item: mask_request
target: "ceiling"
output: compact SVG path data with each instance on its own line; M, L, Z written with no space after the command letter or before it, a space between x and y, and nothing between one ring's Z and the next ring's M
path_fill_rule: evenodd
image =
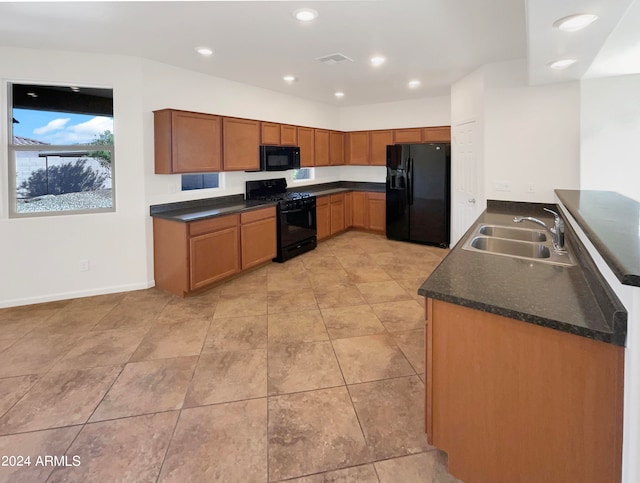
M430 0L328 0L324 1L71 2L0 2L0 46L40 48L141 57L319 102L347 106L420 98L449 94L451 84L483 64L529 57L531 82L540 83L579 78L585 73L632 0ZM549 26L558 18L577 11L594 9L602 16L586 33L568 38ZM568 51L569 39L581 61L567 72L550 74L546 64L556 56ZM292 17L293 10L308 6L319 12L319 17L311 24L303 24ZM354 61L326 66L314 59L334 53L342 53ZM201 57L193 50L197 46L208 46L216 51L210 58ZM384 55L388 61L374 68L368 60L374 55ZM411 89L406 85L413 78L421 81L419 88ZM289 73L298 79L289 85L281 78ZM334 97L336 90L346 93L342 100Z

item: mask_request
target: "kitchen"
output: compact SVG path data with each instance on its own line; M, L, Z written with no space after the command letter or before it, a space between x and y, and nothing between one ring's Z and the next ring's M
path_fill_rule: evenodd
M180 179L153 174L153 111L168 107L348 131L423 126L457 125L474 118L478 119L480 187L477 199L512 199L553 202L553 188L613 189L631 197L633 164L623 165L626 159L621 143L619 164L607 162L607 178L599 172L596 152L606 141L590 137L599 124L618 126L617 120L623 113L619 98L635 97L634 76L627 76L531 86L527 85L527 60L489 62L453 84L449 93L410 100L344 107L314 102L138 58L2 47L2 71L4 79L67 83L72 81L94 85L112 85L116 93L118 181L117 211L98 220L88 216L11 220L7 218L6 196L2 200L3 261L2 293L4 305L26 304L70 297L147 288L153 281L153 247L148 207L156 204L187 199L188 195L170 192ZM350 181L377 182L384 180L384 168L345 167L316 169L316 182ZM245 180L262 178L257 174L229 172L220 195L243 193ZM79 258L91 259L92 270L79 274L76 265ZM633 445L634 417L632 413L626 425ZM631 153L633 129L622 133ZM501 189L507 181L509 191L496 190L496 181ZM534 184L534 193L527 192L528 183ZM46 251L41 246L42 239L48 239ZM631 471L626 481L635 481Z

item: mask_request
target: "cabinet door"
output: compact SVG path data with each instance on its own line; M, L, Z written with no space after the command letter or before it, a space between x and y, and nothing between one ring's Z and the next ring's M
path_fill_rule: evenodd
M228 118L223 118L223 167L225 171L260 170L259 152L260 134L260 122L246 119Z
M341 232L345 230L345 203L344 194L339 194L337 195L331 195L330 200L330 231L331 235Z
M281 145L281 139L280 124L267 122L260 122L261 130L261 145Z
M280 128L281 132L280 133L280 144L286 146L298 146L297 137L297 127L289 125L281 125Z
M318 240L324 239L330 236L331 232L331 225L330 200L329 196L325 196L317 198L316 214L317 224L317 236Z
M330 155L330 165L344 165L344 133L335 131L330 131L329 135Z
M367 201L365 192L361 192L353 191L352 194L352 223L354 227L361 228L367 228L366 215L366 211Z
M244 270L272 259L276 256L276 216L241 225L241 247L242 269Z
M329 166L329 131L318 129L314 129L315 153L315 166Z
M351 132L347 133L347 143L346 163L352 165L365 165L369 164L370 152L370 135L368 131L361 131L359 132Z
M444 127L433 127L423 128L423 142L451 142L451 130L449 126Z
M314 130L313 128L301 127L297 127L298 146L300 147L301 167L311 167L315 165L315 153Z
M385 193L367 193L367 229L384 233L386 230L386 208Z
M349 228L353 226L353 214L352 203L353 197L352 199L353 192L349 192L344 194L345 202L345 228Z
M221 118L217 116L181 111L163 110L154 112L155 174L214 172L221 171Z
M402 129L394 130L394 143L418 143L422 142L422 128L410 128L408 129Z
M371 147L370 164L373 165L386 166L387 145L393 145L393 131L388 130L384 131L371 131Z
M194 290L239 272L240 268L239 233L238 226L229 228L193 237L189 241L190 254L189 258L190 270L190 289Z

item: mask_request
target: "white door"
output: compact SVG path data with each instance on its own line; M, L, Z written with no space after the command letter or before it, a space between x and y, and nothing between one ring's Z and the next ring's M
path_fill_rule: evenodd
M477 122L474 120L455 125L452 129L452 196L451 245L455 244L473 223L484 208L484 204L479 201L480 192L478 180L479 150Z

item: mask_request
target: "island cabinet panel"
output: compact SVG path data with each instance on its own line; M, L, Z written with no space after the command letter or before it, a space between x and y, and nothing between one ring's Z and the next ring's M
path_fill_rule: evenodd
M320 129L314 129L315 157L315 166L329 166L329 131Z
M422 128L408 128L406 129L397 129L393 131L394 139L394 143L418 143L422 142Z
M311 167L315 166L315 146L314 129L305 127L297 127L297 139L300 150L301 167Z
M223 167L225 171L260 170L259 150L260 140L260 122L248 119L230 118L224 117L223 122Z
M330 195L330 231L331 235L341 232L345 230L345 198L344 194Z
M350 132L346 134L346 148L345 163L351 165L368 165L370 158L370 135L369 131L360 131L356 132Z
M222 141L221 120L219 116L166 109L154 112L154 142L155 174L217 172L222 169Z
M330 200L330 196L317 197L316 204L316 212L317 234L317 239L320 240L328 238L331 234L331 221Z
M288 125L280 125L280 141L281 145L288 146L298 146L298 142L297 135L298 129L296 126Z
M189 243L188 224L175 222L159 218L153 218L154 251L154 279L156 287L179 296L184 296L189 290Z
M393 131L389 130L385 130L381 131L371 131L370 138L370 154L369 165L386 166L387 146L394 144L393 139Z
M267 122L260 122L261 132L261 145L281 145L281 128L280 124Z
M344 133L336 131L330 131L329 136L329 157L330 155L329 164L332 165L344 165Z
M354 191L352 194L352 226L358 228L366 228L367 226L366 207L367 209L367 196L366 192L362 192Z
M383 233L386 232L386 197L385 193L377 193L371 192L366 195L367 203L366 209L367 211L367 229Z
M506 482L532 483L547 482L612 483L621 481L621 461L624 348L568 333L440 301L433 299L427 327L426 376L427 381L426 424L430 443L448 453L449 471L464 482Z
M242 271L273 259L276 255L276 211L275 207L272 207L241 214L241 249Z
M445 126L443 127L431 127L423 128L422 136L423 138L423 142L429 143L432 142L451 142L451 130L449 126Z

